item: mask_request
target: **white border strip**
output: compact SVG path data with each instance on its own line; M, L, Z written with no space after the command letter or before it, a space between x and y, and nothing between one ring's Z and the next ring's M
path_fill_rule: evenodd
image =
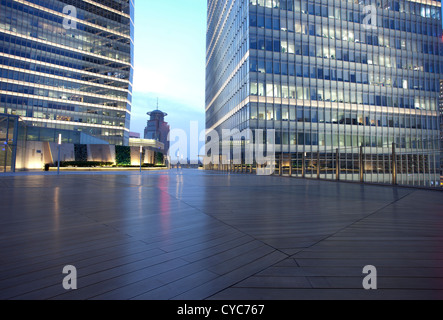
M80 126L98 128L109 129L116 130L120 130L130 132L130 130L126 128L121 127L117 127L94 124L76 122L64 121L57 120L41 119L37 118L21 117L24 121L34 122L38 122L49 123L66 125L75 126Z

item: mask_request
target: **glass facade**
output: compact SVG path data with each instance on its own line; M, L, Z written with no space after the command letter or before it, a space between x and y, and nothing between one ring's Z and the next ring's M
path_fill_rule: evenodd
M67 130L79 131L117 145L127 145L129 141L129 132L132 96L134 17L134 0L28 0L0 0L0 112L19 116L30 126Z
M440 98L439 102L440 114L440 166L441 180L441 184L443 187L443 80L440 80Z
M17 150L18 142L18 134L19 118L16 116L12 116L4 114L0 114L0 172L15 172L15 162Z
M208 1L206 116L206 127L220 132L224 129L276 129L277 167L289 166L291 174L331 179L333 173L340 173L344 180L361 180L362 173L366 181L381 183L392 182L392 170L396 171L398 184L434 186L439 182L439 129L440 125L439 110L440 75L443 71L443 59L441 1L415 1L395 0L391 1L285 0L229 0L231 1ZM352 172L358 168L358 175ZM305 161L309 164L300 166Z

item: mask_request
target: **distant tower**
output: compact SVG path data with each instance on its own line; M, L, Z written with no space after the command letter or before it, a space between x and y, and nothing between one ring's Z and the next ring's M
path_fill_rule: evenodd
M170 127L168 123L164 119L168 114L163 112L158 109L158 101L157 103L157 110L146 113L150 116L150 120L147 123L147 127L145 128L144 135L145 139L155 140L160 142L164 144L165 148L165 154L167 154L169 149L168 135L170 131Z

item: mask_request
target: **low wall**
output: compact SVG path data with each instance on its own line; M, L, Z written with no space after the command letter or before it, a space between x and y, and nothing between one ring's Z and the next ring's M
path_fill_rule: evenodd
M87 146L88 154L88 161L103 162L111 162L115 163L115 146L113 145L89 145Z
M139 166L140 164L140 147L130 147L131 149L131 165L135 166ZM142 152L144 153L143 164L154 164L155 162L155 152L151 150L146 150L146 149Z
M55 164L58 160L58 144L56 143L30 141L23 144L23 146L17 149L16 170L35 170L44 169L45 164ZM116 149L114 145L87 145L87 161L104 162L116 163ZM60 161L65 162L79 161L76 157L74 144L65 144L60 145ZM140 147L130 147L131 151L131 165L140 165ZM155 152L151 150L145 149L143 162L146 164L154 164L155 160Z

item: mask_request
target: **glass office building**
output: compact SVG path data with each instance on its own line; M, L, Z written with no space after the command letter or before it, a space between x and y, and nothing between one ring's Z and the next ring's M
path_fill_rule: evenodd
M439 83L443 69L441 1L417 1L301 0L209 0L208 5L206 80L206 125L208 130L215 130L221 135L222 129L275 129L278 170L295 175L332 179L361 180L378 183L395 183L409 185L434 186L439 182Z
M440 116L440 167L441 177L443 177L443 80L440 80L440 98L439 102ZM443 183L443 181L440 182Z
M128 145L132 95L133 55L133 43L134 29L133 25L134 5L133 0L0 0L0 113L20 116L29 126L75 131L79 131L117 145Z

